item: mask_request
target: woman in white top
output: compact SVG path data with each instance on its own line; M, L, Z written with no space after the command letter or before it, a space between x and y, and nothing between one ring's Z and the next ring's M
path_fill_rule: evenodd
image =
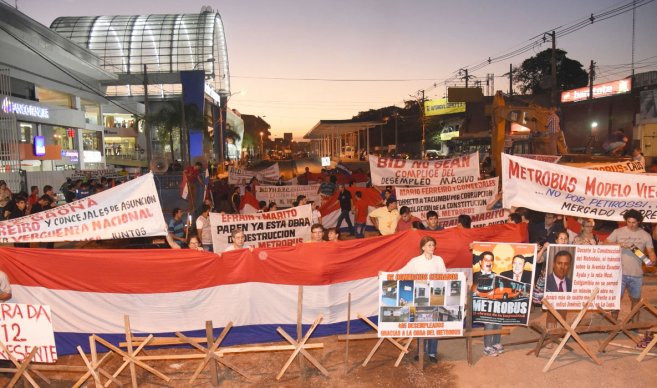
M422 254L410 260L403 268L398 271L399 273L410 274L443 273L447 272L443 259L439 256L434 255L436 245L436 241L433 237L425 236L420 241L420 247ZM435 338L426 338L424 342L424 350L432 363L437 363L437 358L438 340ZM419 354L414 358L419 361ZM419 345L418 352L419 353Z
M420 247L422 254L412 259L401 269L397 272L414 274L425 273L442 273L446 272L446 267L442 258L439 256L433 255L436 247L436 242L434 238L429 236L424 236L420 242Z

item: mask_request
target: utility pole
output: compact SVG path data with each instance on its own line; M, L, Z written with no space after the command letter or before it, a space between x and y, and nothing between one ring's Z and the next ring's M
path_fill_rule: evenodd
M513 66L511 63L509 69L509 96L510 98L513 94L513 83L512 79L513 75Z
M425 158L426 136L426 123L424 103L425 101L425 90L421 90L420 112L421 114L422 133L421 148L421 159ZM467 75L467 71L466 69L466 73Z
M469 75L468 74L468 69L466 69L468 68L464 69L465 75L465 88L468 88Z
M557 79L556 58L556 35L554 30L550 33L552 41L551 64L551 76L552 80L551 85L552 86L551 91L551 97L550 101L552 106L556 106Z
M149 105L148 84L147 65L144 63L143 68L144 99L144 131L146 139L146 158L148 164L152 159L152 138L151 134L150 125L149 112L150 114Z
M590 135L589 140L587 143L586 152L587 154L591 152L593 143L595 139L594 130L595 127L592 118L593 94L593 84L595 77L595 62L591 59L589 70L589 91L588 98L589 102L588 107L588 123L590 127Z

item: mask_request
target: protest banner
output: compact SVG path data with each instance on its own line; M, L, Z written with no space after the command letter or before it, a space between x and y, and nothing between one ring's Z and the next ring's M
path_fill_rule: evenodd
M471 221L472 219L471 228L480 228L492 225L501 224L505 224L508 217L509 211L505 209L494 209L496 210L486 211L482 213L474 214L471 215ZM458 223L458 217L446 219L439 219L437 224L444 228L455 227Z
M257 171L253 171L240 169L230 166L228 169L228 183L234 185L241 185L248 184L254 176L261 182L266 181L276 182L280 176L280 172L278 163L274 163L274 164L264 169Z
M412 214L424 221L426 220L426 212L432 210L437 212L439 218L452 218L462 214L474 215L485 212L488 204L498 192L498 177L473 182L424 187L396 188L396 197L398 201L398 206L408 206Z
M550 155L530 154L516 154L514 155L534 160L537 160L549 163L557 163L560 161L561 157L560 155Z
M232 243L231 231L239 227L245 232L245 245L260 248L287 246L309 240L310 236L311 205L304 205L297 207L271 212L247 214L236 214L210 213L210 220L214 252L221 253Z
M645 166L641 161L628 160L614 163L593 164L577 165L577 167L580 167L593 170L624 173L639 174L645 173Z
M378 186L433 186L462 183L475 182L479 177L479 153L468 154L449 159L429 160L408 160L374 156L369 156L370 171L373 185Z
M556 309L569 310L581 310L583 304L596 288L600 291L588 309L595 309L596 304L607 310L620 310L621 302L621 247L611 245L561 245L551 244L548 248L546 258L546 277L544 298L548 300Z
M636 174L628 174L590 170L542 162L504 154L502 154L502 166L503 202L505 207L524 207L543 212L614 221L622 221L625 210L636 209L642 213L646 222L657 222L657 182L653 177Z
M275 186L257 185L255 194L258 201L264 201L268 203L274 202L279 207L292 207L298 196L303 194L310 201L318 203L320 202L320 196L318 192L320 185L301 185L279 186Z
M47 210L22 217L0 222L0 242L5 243L51 242L66 241L105 240L166 235L167 229L160 201L155 186L152 172L112 188L79 200Z
M473 323L486 323L508 325L528 325L531 307L532 284L536 252L536 244L501 243L495 242L476 242L472 244L473 260L472 311Z
M466 297L466 282L465 273L457 272L425 274L409 274L384 272L379 275L379 308L378 337L451 337L463 335L463 320L465 316L464 309Z
M0 303L0 340L12 356L19 361L27 357L34 348L38 348L32 360L33 362L46 363L56 363L57 355L50 306L44 305L7 303ZM0 359L9 360L8 354L0 350Z

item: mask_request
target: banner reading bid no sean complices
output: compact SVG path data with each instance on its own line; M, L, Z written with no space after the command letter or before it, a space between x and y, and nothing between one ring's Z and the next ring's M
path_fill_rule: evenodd
M479 179L479 157L478 152L449 159L431 160L407 160L373 156L369 155L369 161L373 186L435 186L451 184L474 182Z
M162 213L162 207L155 186L152 172L145 175L94 195L47 210L19 218L0 222L0 241L4 243L15 243L100 240L155 236L164 236L167 232L166 223Z
M657 181L654 177L648 176L591 170L552 164L504 154L502 154L502 164L503 202L506 209L512 206L523 207L544 212L616 221L622 221L624 212L630 209L636 209L643 214L647 222L657 222Z

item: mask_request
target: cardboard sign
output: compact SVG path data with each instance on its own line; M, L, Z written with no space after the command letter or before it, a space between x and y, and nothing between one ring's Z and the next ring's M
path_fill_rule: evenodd
M563 245L551 244L548 248L546 258L545 298L557 309L568 310L580 310L594 289L598 288L599 292L589 309L595 309L596 304L607 310L619 310L621 305L621 246L607 245Z
M503 202L505 207L525 207L543 212L614 221L623 221L623 214L630 209L636 209L642 213L646 222L657 222L657 181L652 177L639 174L627 174L584 169L559 165L503 154L502 163Z
M408 206L413 215L425 221L427 211L433 210L438 213L438 218L451 218L463 214L473 215L485 212L488 204L498 192L498 177L469 183L424 187L396 188L396 197L398 201L398 206Z
M280 178L280 172L278 163L276 163L260 171L253 171L240 169L230 166L228 169L228 183L234 185L241 185L248 184L254 176L259 182L268 181L272 181L274 182Z
M260 185L256 186L256 199L259 201L264 201L268 203L273 202L280 207L292 207L298 196L301 195L305 195L310 203L310 201L320 204L320 196L318 192L320 184L314 185L300 185L278 186Z
M466 297L466 278L463 272L452 272L439 274L422 274L380 273L379 278L379 302L378 337L451 337L463 335L463 320L465 316L464 308Z
M0 222L0 242L5 243L104 240L167 235L167 228L158 194L155 187L152 172L145 175L88 197L47 210L19 218Z
M40 363L55 363L57 358L50 306L43 305L0 303L0 339L12 356L19 361L27 357L34 348L38 348L31 361ZM0 350L0 359L10 360L5 352Z
M374 156L370 155L369 161L373 186L435 186L474 182L479 179L479 153L475 153L449 159L429 160L408 160Z
M536 253L536 244L497 243L476 242L472 244L473 260L472 309L473 323L487 323L507 325L528 325L531 306L532 286Z
M310 240L311 212L310 204L302 206L271 212L247 214L234 214L210 213L210 220L214 252L220 253L233 243L231 231L239 227L244 231L246 237L245 245L260 248L287 246Z

